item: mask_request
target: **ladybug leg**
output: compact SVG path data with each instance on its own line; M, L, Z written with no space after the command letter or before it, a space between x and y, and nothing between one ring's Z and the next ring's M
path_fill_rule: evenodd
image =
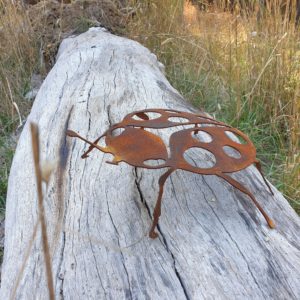
M85 153L83 154L82 158L85 158L84 155L91 151L94 148L96 148L101 151L105 153L109 153L108 152L107 148L103 147L100 146L94 143L93 143L86 139L81 136L74 131L72 130L67 130L66 133L67 136L72 137L76 137L84 141L90 145L89 150ZM97 140L98 141L102 136Z
M86 151L82 154L81 158L84 159L88 157L88 153L90 153L95 147L91 145L90 145L87 151ZM100 136L100 137L96 139L93 143L93 144L97 144L101 138L103 136Z
M167 172L165 172L159 179L159 193L154 210L153 216L153 220L151 228L149 233L149 237L153 239L157 238L158 236L158 235L155 231L155 229L158 223L159 218L161 214L161 206L162 198L164 187L164 185L167 179L175 169L170 168Z
M274 194L269 184L265 178L263 172L262 173L261 163L259 161L255 161L256 168L257 168L261 175L271 194L274 195Z
M267 222L270 228L275 228L275 224L272 219L270 219L266 212L263 209L257 201L250 191L237 181L235 180L231 177L223 173L219 174L217 174L217 175L225 180L233 186L238 189L242 192L249 196L259 210L262 214Z

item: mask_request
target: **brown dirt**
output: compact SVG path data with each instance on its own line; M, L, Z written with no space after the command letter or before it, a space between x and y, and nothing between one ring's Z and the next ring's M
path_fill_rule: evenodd
M89 27L98 26L104 27L113 33L121 35L124 31L129 15L126 11L126 1L118 0L87 0L63 1L49 0L47 1L41 1L33 5L27 5L27 11L34 30L37 36L38 43L44 58L45 73L51 68L55 60L57 49L62 39L73 34L78 34L86 31Z

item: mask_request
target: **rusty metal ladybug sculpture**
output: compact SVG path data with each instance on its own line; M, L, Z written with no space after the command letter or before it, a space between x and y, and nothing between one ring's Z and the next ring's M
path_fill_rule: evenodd
M159 192L153 215L153 220L149 235L151 238L155 238L159 235L155 231L161 212L161 206L164 184L171 173L178 169L204 175L215 175L223 179L242 192L248 195L265 218L270 228L274 228L275 224L269 217L248 189L230 176L227 174L242 170L254 163L255 164L270 192L273 195L271 188L262 173L260 163L256 157L256 150L254 145L246 135L237 129L226 124L209 117L205 113L196 114L188 112L184 112L168 109L146 109L128 114L121 122L113 125L101 136L92 143L71 130L67 130L67 135L71 137L76 137L81 139L90 145L89 149L82 155L82 159L88 157L88 153L95 148L105 153L109 153L113 155L114 159L107 163L116 164L120 162L125 162L135 167L151 169L169 168L159 179ZM200 148L210 152L214 158L214 164L210 167L199 167L192 164L185 158L185 152L192 148ZM161 138L146 129L160 129L178 126L186 126L191 124L193 128L185 128L171 134L169 142L169 153L165 144ZM158 160L164 162L158 165L150 165L146 162L151 160ZM195 138L201 133L208 135L210 139L206 140ZM238 154L237 156L231 155L226 151L226 146ZM105 147L98 145L99 140L105 138ZM117 130L122 130L121 134L115 135ZM155 114L156 118L150 118L150 114ZM245 142L243 143L239 142L239 138Z

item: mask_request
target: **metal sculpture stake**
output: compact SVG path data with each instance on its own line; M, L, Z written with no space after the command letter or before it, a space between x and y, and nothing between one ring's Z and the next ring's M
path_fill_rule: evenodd
M253 144L247 136L237 129L201 114L196 114L166 109L148 109L140 111L133 112L124 117L122 122L113 125L101 136L92 143L71 130L67 130L67 135L71 137L77 137L84 141L90 145L89 149L81 157L86 158L91 151L95 148L105 153L109 153L114 155L114 159L107 163L116 164L122 161L136 167L151 169L169 168L159 179L159 192L153 215L153 220L149 235L151 238L155 238L159 235L155 231L161 212L161 205L164 186L165 182L172 172L179 169L205 175L215 175L223 179L242 192L248 195L265 218L270 228L274 228L275 224L268 216L250 191L240 183L227 174L236 172L246 168L251 164L255 164L270 192L273 195L271 188L262 173L260 163L256 157L256 150ZM203 149L210 152L215 157L215 163L212 167L206 168L199 168L188 163L184 157L184 153L189 149L194 147ZM172 134L169 141L170 154L169 156L166 146L160 137L146 130L145 128L159 129L178 126L182 125L194 125L194 127L177 131ZM195 137L199 132L203 132L211 137L211 142L201 141ZM225 151L224 147L228 147L235 151L239 154L238 157L229 156ZM165 162L156 166L147 165L148 160L162 160ZM97 144L101 138L105 138L106 148ZM238 138L244 141L244 143L237 142ZM158 117L150 118L153 113ZM123 131L117 136L116 131ZM180 118L180 122L176 122L176 118ZM232 139L230 135L236 137Z

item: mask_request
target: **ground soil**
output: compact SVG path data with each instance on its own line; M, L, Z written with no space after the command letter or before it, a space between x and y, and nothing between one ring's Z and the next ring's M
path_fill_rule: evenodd
M127 1L115 0L86 0L64 1L48 0L38 2L33 5L26 4L26 8L34 30L37 36L37 40L42 53L44 57L46 72L51 68L55 61L55 57L59 45L62 39L72 35L81 33L85 31L90 27L95 26L101 26L118 35L122 35L124 31L127 21L130 17L126 4Z

